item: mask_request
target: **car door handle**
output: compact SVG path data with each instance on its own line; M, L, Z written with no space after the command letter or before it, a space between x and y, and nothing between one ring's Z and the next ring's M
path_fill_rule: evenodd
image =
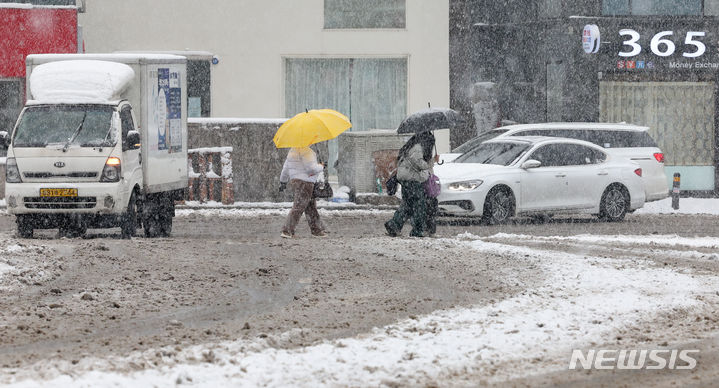
M596 175L604 176L608 175L608 172L606 171L601 171Z
M566 174L560 174L562 173L555 175L557 177L566 177Z

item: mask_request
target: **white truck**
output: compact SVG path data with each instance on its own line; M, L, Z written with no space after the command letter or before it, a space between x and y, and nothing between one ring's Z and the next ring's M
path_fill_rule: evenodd
M45 54L27 56L27 101L10 136L5 135L4 140L8 145L6 179L6 198L8 214L16 214L18 235L29 239L35 229L59 228L61 236L82 236L88 228L120 227L123 239L134 235L141 225L147 237L170 236L175 200L181 199L188 184L186 80L186 57L162 54Z

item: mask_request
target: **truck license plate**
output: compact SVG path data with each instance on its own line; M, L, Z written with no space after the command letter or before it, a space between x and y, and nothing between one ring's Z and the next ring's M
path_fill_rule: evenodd
M40 188L40 197L77 197L78 193L76 188Z

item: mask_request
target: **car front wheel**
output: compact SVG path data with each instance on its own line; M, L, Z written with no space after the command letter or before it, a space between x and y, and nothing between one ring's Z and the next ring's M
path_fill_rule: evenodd
M493 225L507 223L514 214L515 208L515 200L513 195L508 188L496 187L490 190L485 200L483 218L488 224Z
M615 184L607 188L603 194L601 199L599 216L600 220L611 222L615 222L623 220L628 210L630 198L626 189L622 185Z

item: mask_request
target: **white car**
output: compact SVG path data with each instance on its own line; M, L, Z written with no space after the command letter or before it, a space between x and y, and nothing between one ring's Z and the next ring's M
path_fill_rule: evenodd
M500 127L487 131L459 146L449 154L444 154L439 157L446 162L452 161L460 155L471 150L483 142L495 138L513 136L544 136L568 138L587 141L603 148L611 156L627 158L639 164L643 171L642 179L645 190L646 202L664 199L669 195L670 184L665 173L663 152L648 133L648 127L619 123L586 123L558 122L556 123L520 124Z
M621 221L627 213L642 207L645 201L645 194L642 179L642 168L635 162L608 154L603 148L581 140L538 136L496 138L485 142L458 158L454 162L436 166L434 172L440 179L441 193L438 197L440 213L461 216L481 216L490 224L502 223L517 215L578 214L594 214L606 221Z

